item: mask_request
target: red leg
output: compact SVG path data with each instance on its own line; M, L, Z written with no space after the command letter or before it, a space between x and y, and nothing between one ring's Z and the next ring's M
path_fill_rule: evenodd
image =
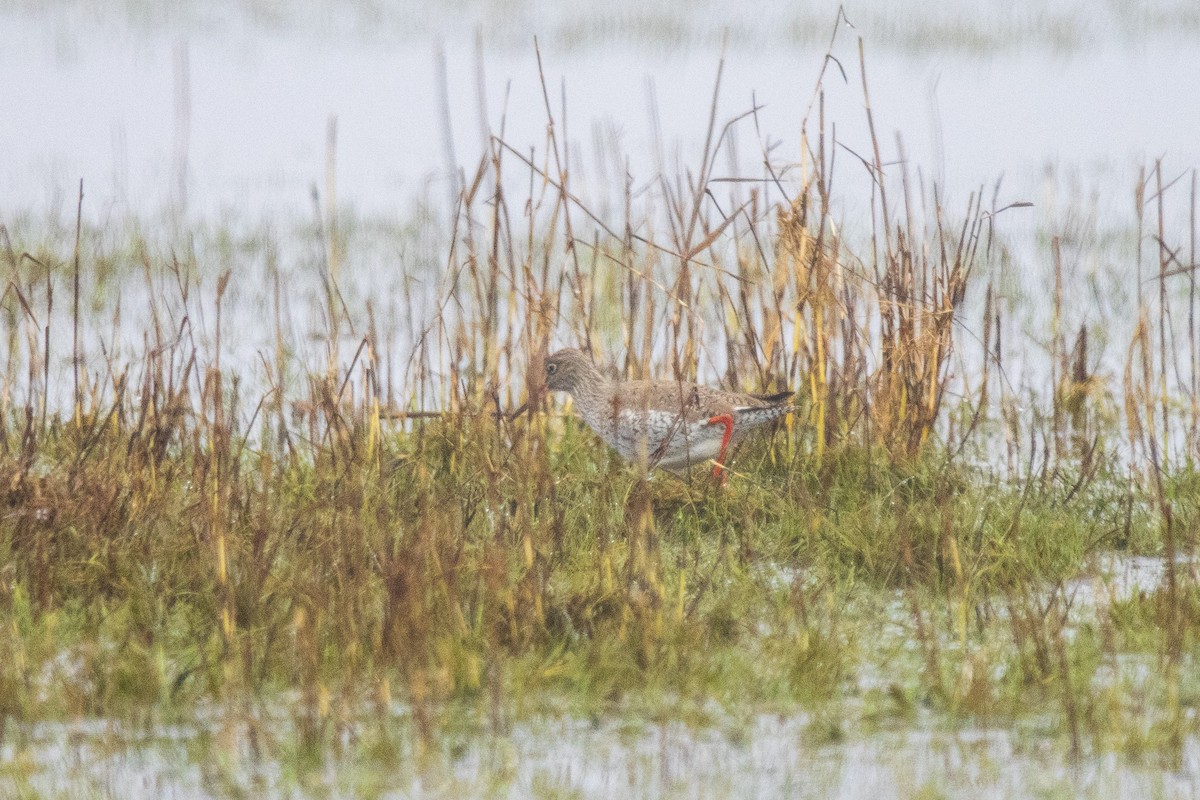
M734 419L730 413L711 417L708 421L709 424L722 424L725 428L719 453L716 459L713 474L714 479L719 480L721 485L725 485L728 476L724 463L728 447L733 433Z

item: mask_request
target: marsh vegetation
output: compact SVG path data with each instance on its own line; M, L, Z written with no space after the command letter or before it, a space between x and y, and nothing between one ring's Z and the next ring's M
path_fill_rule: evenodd
M545 138L530 147L492 129L485 156L464 174L448 222L431 206L385 224L338 210L335 128L311 220L287 229L179 221L170 237L136 225L9 219L0 228L3 341L0 440L0 787L19 796L589 796L1028 796L1188 796L1200 780L1197 545L1200 521L1200 319L1196 319L1196 175L1147 164L1128 193L1134 214L1092 262L1086 223L1047 235L1035 254L1008 245L1006 220L1039 211L995 184L948 203L937 186L874 134L869 61L861 44L816 76L794 163L779 164L764 137L760 164L740 175L724 169L732 138L755 130L755 109L725 119L713 104L699 157L680 171L606 185L603 205L577 186L560 103L545 90ZM587 348L625 377L676 376L748 391L796 390L800 408L776 432L743 446L724 489L704 476L642 478L542 390L538 359L564 344ZM872 148L858 153L839 142L821 91L836 70L860 83ZM852 171L867 178L848 199L838 178ZM1102 294L1102 325L1079 307ZM868 212L843 229L847 203Z

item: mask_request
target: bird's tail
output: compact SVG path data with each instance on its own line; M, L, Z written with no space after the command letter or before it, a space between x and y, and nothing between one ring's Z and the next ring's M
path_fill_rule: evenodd
M757 399L773 405L778 405L789 399L793 396L794 392L789 391L770 394L758 394L750 395Z

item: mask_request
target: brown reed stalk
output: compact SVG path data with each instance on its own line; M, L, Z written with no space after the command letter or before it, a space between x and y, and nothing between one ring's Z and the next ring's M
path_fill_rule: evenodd
M1200 459L1200 347L1197 340L1197 328L1200 323L1197 318L1197 274L1197 219L1198 171L1193 168L1191 175L1189 201L1189 244L1188 297L1188 340L1189 344L1190 428L1189 435L1192 459Z

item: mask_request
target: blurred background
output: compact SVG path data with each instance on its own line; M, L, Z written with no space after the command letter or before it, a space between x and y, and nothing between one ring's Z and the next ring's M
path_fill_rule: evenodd
M88 213L95 218L185 213L192 218L310 215L312 185L324 185L331 117L336 117L337 203L357 214L405 216L414 201L444 204L456 174L473 174L490 129L521 150L542 142L547 119L534 44L537 35L550 103L568 145L575 178L600 191L625 158L635 181L699 161L719 57L727 56L717 115L723 120L760 104L758 125L739 125L735 149L742 172L760 175L764 146L781 165L799 161L800 132L838 15L838 4L817 2L717 3L677 0L591 4L494 0L437 3L315 0L307 3L224 0L163 4L137 0L4 2L0 5L0 106L7 110L0 134L0 210L36 216L73 215L78 181L84 179ZM937 0L914 5L862 0L844 5L847 22L834 43L826 110L846 148L868 151L856 36L864 38L871 94L885 160L898 156L895 133L903 133L907 159L954 199L1002 177L1009 196L1038 201L1048 173L1065 178L1072 194L1094 195L1100 211L1126 210L1138 166L1163 155L1185 167L1200 163L1200 58L1200 6L1189 0L1130 0L1047 4L1030 0ZM866 178L847 155L837 180Z

